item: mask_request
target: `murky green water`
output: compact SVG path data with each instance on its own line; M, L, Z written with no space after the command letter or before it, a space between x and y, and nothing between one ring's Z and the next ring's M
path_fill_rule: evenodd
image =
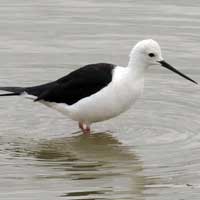
M94 134L90 136L79 135L76 123L59 114L37 103L18 97L0 99L0 199L35 200L47 199L52 200L59 199L74 200L106 200L110 199L131 200L188 200L200 198L200 105L200 88L164 69L152 68L147 75L144 95L131 110L117 118L93 125ZM0 0L0 86L14 85L25 86L38 84L56 79L71 71L85 64L99 62L109 62L122 65L127 65L129 51L138 40L149 38L153 38L161 44L164 58L170 63L200 82L199 60L200 44L200 2L193 0L189 1L153 0L132 1L96 0L38 0L34 1L20 0Z

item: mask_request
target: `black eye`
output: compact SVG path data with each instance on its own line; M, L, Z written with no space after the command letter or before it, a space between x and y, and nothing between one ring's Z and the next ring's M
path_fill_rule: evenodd
M147 54L151 57L155 57L155 55L156 54L152 53Z

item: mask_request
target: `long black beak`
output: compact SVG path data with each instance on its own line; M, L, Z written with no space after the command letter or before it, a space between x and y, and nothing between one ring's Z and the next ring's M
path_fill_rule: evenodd
M188 80L196 84L199 84L197 82L187 76L180 72L176 69L163 60L162 61L158 61L162 66L174 72L175 73L176 73Z

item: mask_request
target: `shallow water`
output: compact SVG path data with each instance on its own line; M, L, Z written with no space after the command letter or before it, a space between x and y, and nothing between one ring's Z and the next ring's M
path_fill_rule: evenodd
M114 119L93 125L94 134L90 136L85 136L78 133L77 124L56 112L41 105L19 97L7 98L0 99L0 199L39 199L66 199L73 200L126 199L171 200L200 199L200 193L200 121L200 111L199 107L200 91L198 87L164 69L153 67L146 76L144 95L131 110ZM62 0L34 1L21 0L15 1L0 0L0 85L4 86L11 85L26 86L38 84L56 79L71 71L85 64L99 62L109 62L123 65L127 64L128 54L132 46L139 40L147 38L153 38L161 44L164 58L170 63L200 82L199 57L200 48L199 41L200 30L199 11L200 3L194 0L190 1L154 0L133 1L127 0L123 1L71 0L66 1Z

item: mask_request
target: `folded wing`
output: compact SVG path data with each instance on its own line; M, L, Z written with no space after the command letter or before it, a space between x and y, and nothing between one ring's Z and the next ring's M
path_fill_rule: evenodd
M109 84L112 80L112 75L115 65L111 64L103 63L99 63L95 64L87 65L79 69L74 71L67 75L53 82L37 86L24 88L18 87L0 87L0 90L4 90L12 93L2 94L1 96L19 95L25 92L30 95L36 96L35 102L42 100L50 102L63 103L67 103L65 104L71 105L75 103L81 99L89 96L97 92Z

